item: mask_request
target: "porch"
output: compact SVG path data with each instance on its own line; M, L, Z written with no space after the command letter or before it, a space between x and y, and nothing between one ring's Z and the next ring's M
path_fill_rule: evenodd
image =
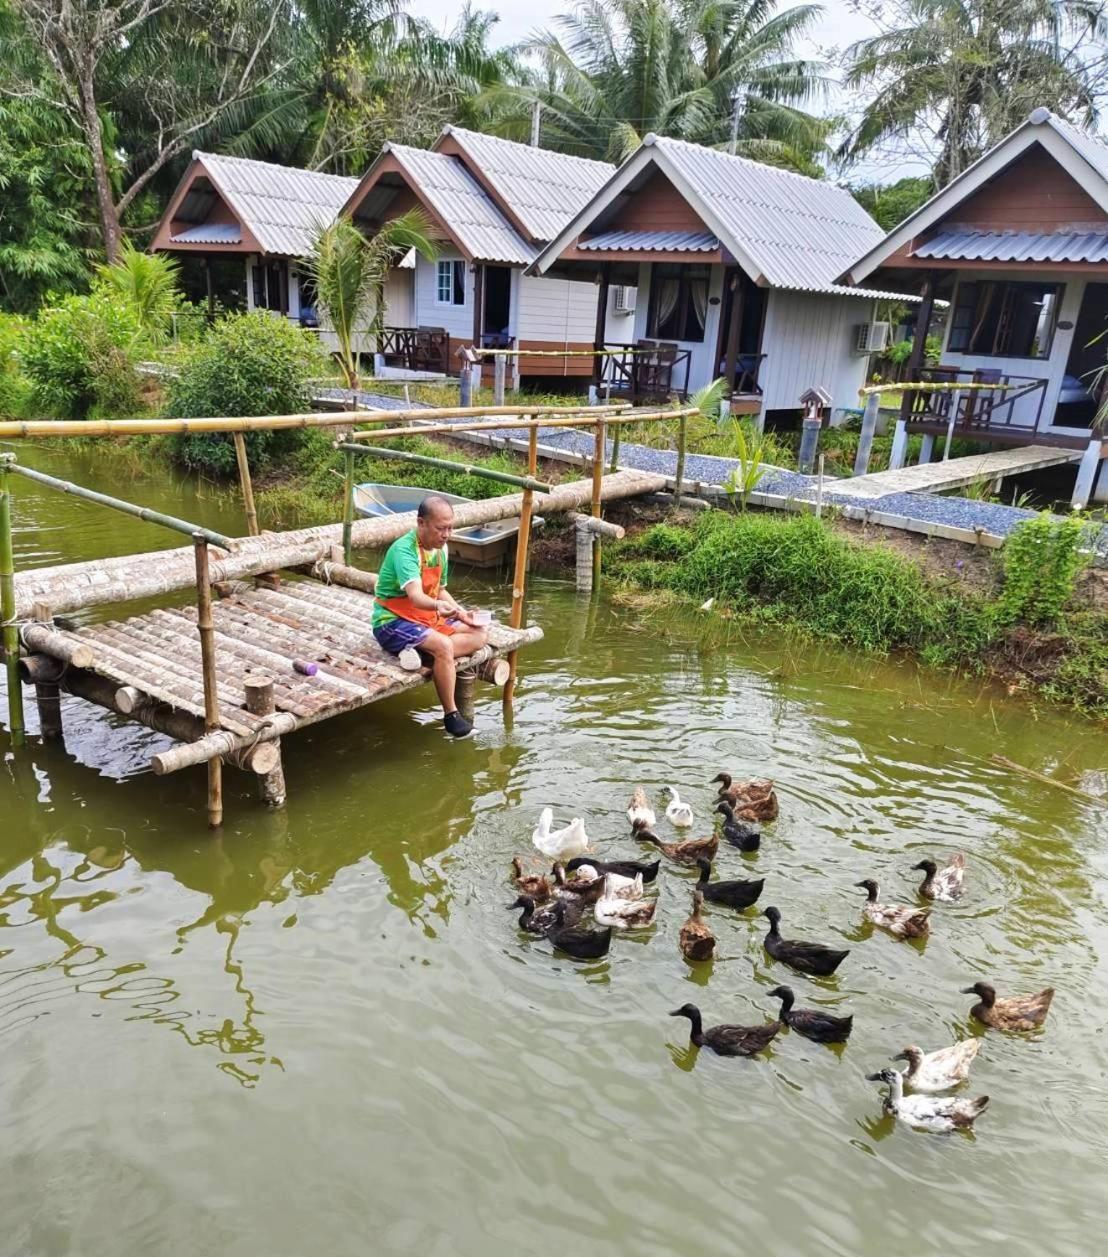
M377 356L382 367L402 370L407 372L446 375L450 373L452 360L452 337L443 327L411 327L385 326L382 330L377 349Z

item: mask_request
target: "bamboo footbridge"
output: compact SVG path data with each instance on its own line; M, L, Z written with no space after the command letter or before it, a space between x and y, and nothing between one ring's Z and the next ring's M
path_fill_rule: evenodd
M19 465L13 454L0 454L0 599L12 745L24 742L21 684L33 684L43 737L62 736L60 693L69 693L168 736L173 743L151 756L150 767L159 775L207 764L209 825L222 824L222 764L256 775L263 801L279 807L286 798L280 740L321 720L354 711L427 682L429 669L409 673L377 645L370 628L376 576L353 565L354 550L383 548L415 527L415 513L355 520L353 514L354 464L360 453L438 464L440 460L358 443L357 438L395 436L399 430L362 428L336 443L346 463L344 519L339 523L292 531L259 533L242 432L250 427L289 426L289 416L273 421L222 421L234 436L249 536L232 538ZM665 477L631 470L604 475L604 428L630 419L611 408L526 408L526 418L507 421L530 432L527 476L466 467L470 471L521 486L523 492L462 504L455 509L456 528L521 516L509 623L490 625L487 644L470 657L456 660L459 707L471 706L476 680L502 687L506 708L512 703L518 650L543 638L540 626L522 622L532 513L574 515L579 533L595 542L593 565L598 574L600 537L622 535L622 530L600 519L602 502L661 492ZM20 478L158 523L190 537L191 546L15 573L12 558L12 480ZM551 422L594 427L597 453L590 478L553 486L537 480L537 426ZM158 608L120 619L74 627L64 614L139 599L152 599L194 588L196 605ZM420 414L423 419L450 416L456 426L496 428L524 408L490 407L458 424L458 410ZM394 411L328 415L322 423L350 431L360 424L396 422ZM683 430L688 410L637 414L634 419L678 419ZM166 421L176 431L192 421L218 432L218 420ZM57 425L42 424L20 436L58 435Z

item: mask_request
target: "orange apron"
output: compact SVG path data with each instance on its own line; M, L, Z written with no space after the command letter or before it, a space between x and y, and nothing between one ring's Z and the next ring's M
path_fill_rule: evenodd
M446 619L436 610L417 608L406 594L390 599L376 598L377 603L401 619L423 625L445 635L451 635L456 632L456 626L446 623ZM419 557L421 590L425 596L436 599L440 596L443 565L432 567L426 564L423 549L417 542L417 552Z

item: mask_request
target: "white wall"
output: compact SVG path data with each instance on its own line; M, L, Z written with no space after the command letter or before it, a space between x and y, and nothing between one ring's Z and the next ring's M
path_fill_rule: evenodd
M520 341L542 341L561 346L573 342L582 342L591 346L595 335L598 288L591 283L554 278L528 276L516 271L517 286L513 293L512 331Z
M764 393L763 410L800 409L799 396L812 386L822 387L832 395L832 407L859 407L858 389L864 385L868 356L854 353L855 325L873 320L875 303L869 299L824 295L775 289L768 292L762 343L763 360L759 380Z
M466 344L472 343L473 331L474 275L466 264L465 279L465 305L438 304L436 279L437 275L437 265L417 254L415 272L415 308L412 322L414 326L444 328L451 336ZM460 260L460 254L444 252L439 254L440 260Z
M959 283L989 280L1037 281L1064 284L1057 319L1058 323L1070 322L1070 328L1056 326L1049 359L1025 359L953 352L946 350L953 319L948 316L941 363L969 371L982 368L998 369L1008 375L1046 378L1048 382L1043 403L1041 425L1044 429L1050 427L1060 390L1087 281L1083 275L1072 272L1036 272L1034 276L1018 272L960 272ZM1018 401L1012 409L1013 417L1020 423L1033 424L1041 394L1036 393ZM1089 428L1070 429L1059 427L1053 431L1088 435ZM1006 407L995 416L1002 423L1010 411Z

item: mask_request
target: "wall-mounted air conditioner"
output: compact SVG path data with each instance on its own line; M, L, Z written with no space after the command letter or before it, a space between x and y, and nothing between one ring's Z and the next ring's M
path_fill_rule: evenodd
M637 288L633 286L617 285L614 289L613 312L617 314L633 314L636 308Z
M889 346L890 330L890 324L886 322L876 322L855 325L855 352L859 354L869 354L882 352Z

